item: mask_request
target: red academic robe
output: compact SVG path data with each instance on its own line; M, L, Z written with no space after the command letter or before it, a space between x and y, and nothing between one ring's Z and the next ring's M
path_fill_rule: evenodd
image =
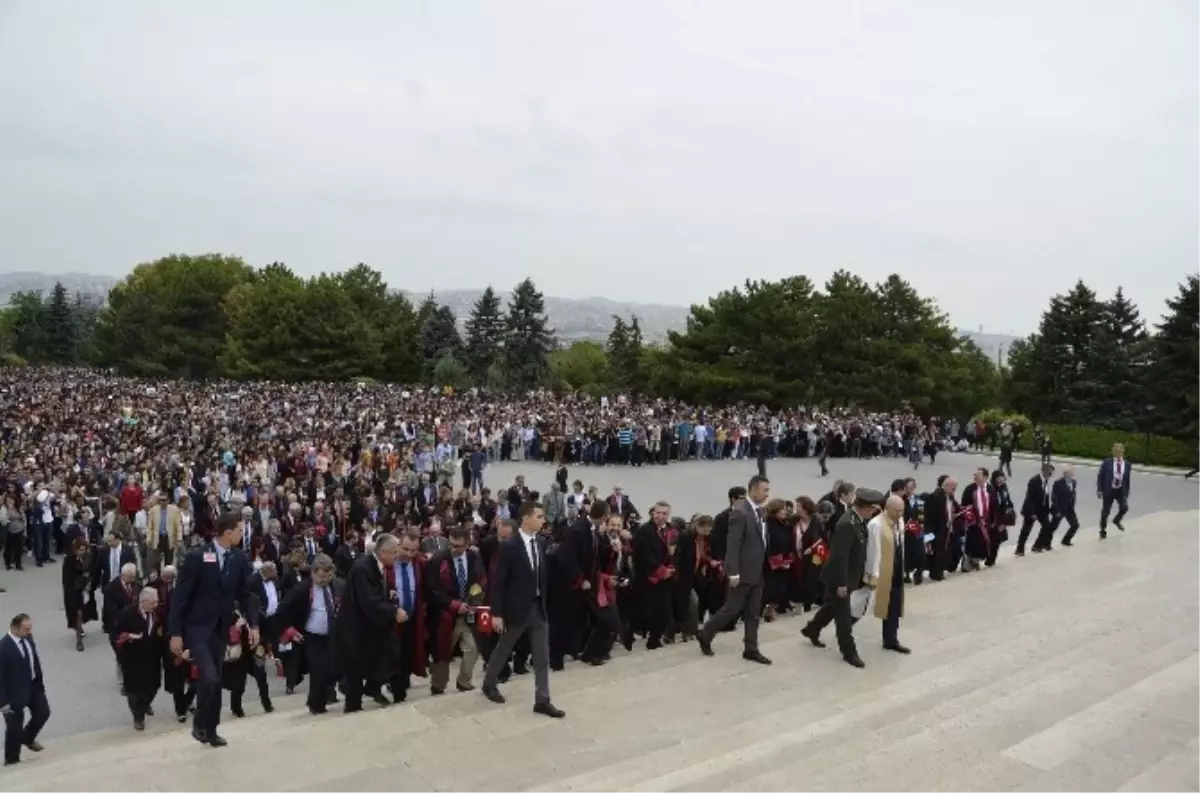
M427 677L426 664L427 652L426 648L427 642L426 607L422 593L423 570L419 560L414 560L410 565L413 575L415 614L408 614L408 622L412 623L413 637L413 644L412 674L419 677ZM386 568L386 580L389 593L395 593L396 603L399 603L395 566ZM393 628L398 638L405 626L395 623Z

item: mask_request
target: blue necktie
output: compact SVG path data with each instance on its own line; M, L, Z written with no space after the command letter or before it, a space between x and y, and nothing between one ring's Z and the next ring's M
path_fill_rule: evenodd
M411 613L412 607L409 580L409 564L405 563L401 565L401 597L402 607L406 613Z
M459 595L459 600L465 600L467 595L467 573L465 563L465 555L457 558L457 572Z

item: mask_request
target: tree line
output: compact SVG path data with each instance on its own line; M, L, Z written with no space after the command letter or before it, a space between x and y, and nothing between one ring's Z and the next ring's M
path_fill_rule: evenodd
M0 348L11 362L93 364L140 376L285 380L345 380L353 378L438 386L524 390L541 386L590 393L635 392L708 404L744 402L782 406L817 405L889 410L904 404L925 415L967 417L990 407L1019 411L1042 423L1083 425L1195 438L1198 407L1197 278L1191 275L1168 305L1164 321L1149 328L1121 291L1104 301L1083 283L1051 299L1036 333L1012 345L1004 368L957 331L933 301L896 274L874 285L847 271L837 271L820 288L803 274L776 281L750 280L691 307L686 328L655 344L645 342L637 317L615 317L607 341L558 342L546 316L543 296L530 278L515 286L506 303L490 286L463 319L431 294L416 306L364 263L340 273L301 277L279 262L256 270L235 256L174 256L140 265L111 291L102 309L67 294L60 284L48 297L20 292L0 317Z
M1052 297L1035 334L1013 344L1009 352L1003 391L1009 406L1045 423L1088 426L1132 433L1152 433L1196 442L1200 399L1200 278L1190 274L1167 303L1162 321L1148 325L1137 308L1120 289L1106 301L1080 280L1069 292Z

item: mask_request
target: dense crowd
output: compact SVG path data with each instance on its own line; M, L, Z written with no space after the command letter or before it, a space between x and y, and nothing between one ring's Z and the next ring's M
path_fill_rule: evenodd
M260 620L234 613L221 675L239 717L247 681L254 677L264 709L272 709L266 677L274 663L291 693L309 676L308 708L322 713L343 686L350 710L361 706L363 691L346 682L346 659L370 659L365 692L381 704L406 698L411 675L429 676L434 695L446 691L451 659L462 657L456 688L469 691L475 661L492 650L489 580L503 542L526 523L535 503L545 537L550 669L560 669L571 658L598 666L643 635L648 649L693 638L703 617L720 609L728 584L724 568L731 513L748 495L736 486L717 515L676 516L668 503L635 506L619 488L604 494L586 484L580 466L808 456L902 456L917 462L948 444L973 442L983 428L895 413L884 415L779 411L747 406L711 407L621 396L599 399L534 392L518 398L479 391L460 393L353 384L191 383L129 379L91 371L59 369L0 372L0 476L4 490L5 568L20 569L29 551L39 567L61 558L65 621L84 651L87 623L97 619L115 655L136 725L140 730L160 687L171 692L180 722L194 706L196 666L172 636L171 605L180 584L190 588L187 551L225 535L247 562L247 579ZM914 479L898 480L889 488L903 505L894 522L905 531L904 580L916 583L996 563L995 550L1017 518L1003 473L997 470L955 497L956 482L944 479L924 498ZM774 499L761 505L766 549L762 616L767 620L823 601L822 566L829 554L832 528L855 502L855 485L838 481L828 493ZM349 649L334 641L355 563L368 556L379 557L389 594L408 616L403 624L350 631L361 644ZM518 475L513 482L492 482L489 465L504 459L548 462L554 472L539 492ZM500 680L527 671L531 646L525 641L496 663Z

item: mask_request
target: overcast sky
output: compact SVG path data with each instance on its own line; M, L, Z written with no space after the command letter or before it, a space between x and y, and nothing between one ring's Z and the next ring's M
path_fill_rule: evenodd
M0 269L125 274L133 264L172 252L238 253L256 265L279 259L305 274L367 262L406 289L509 286L529 274L547 294L686 304L743 281L805 273L819 283L840 266L876 281L896 271L938 300L959 326L1022 334L1033 330L1047 298L1082 277L1105 295L1121 284L1151 317L1200 258L1198 14L1191 0L1113 0L968 2L753 0L738 2L467 0L187 0L3 0L0 4Z

